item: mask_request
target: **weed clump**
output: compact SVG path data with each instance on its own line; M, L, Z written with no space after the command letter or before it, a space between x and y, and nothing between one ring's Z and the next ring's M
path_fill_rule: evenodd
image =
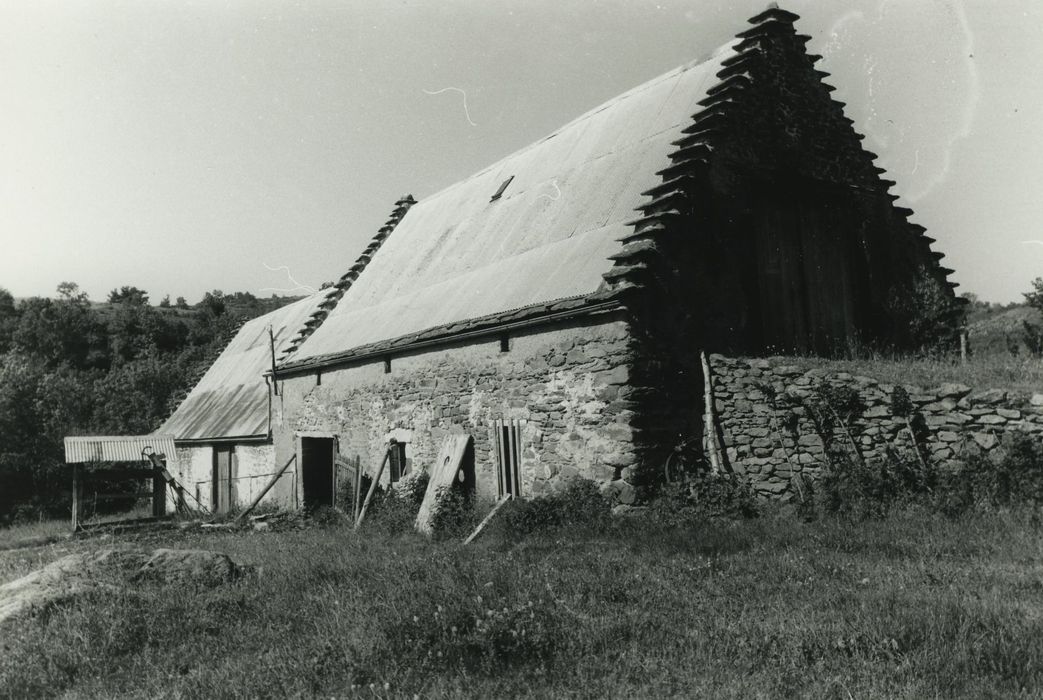
M867 463L849 458L833 458L818 485L823 511L845 519L856 520L884 517L896 507L915 504L954 518L972 510L992 510L1023 505L1037 507L1043 504L1043 447L1029 435L1011 435L1006 437L999 454L991 456L982 453L971 455L956 467L938 467L922 459L911 459L890 450L886 458Z
M513 537L524 536L561 528L592 532L602 532L607 528L611 520L610 504L599 492L595 484L587 479L576 479L559 492L528 500L513 501L507 504L495 522L502 533L511 533Z
M378 486L365 521L368 526L393 535L405 533L413 529L416 516L428 486L429 476L426 471L417 471L406 476L390 488L386 489Z
M709 519L745 519L758 517L760 511L757 500L748 481L737 475L723 472L715 474L708 469L699 469L688 474L680 481L663 485L650 505L650 516L656 521L669 526L676 526Z
M436 496L436 506L432 515L432 529L436 538L441 539L458 539L464 537L477 525L478 517L474 504L474 494L462 488L456 483L451 486L438 489Z

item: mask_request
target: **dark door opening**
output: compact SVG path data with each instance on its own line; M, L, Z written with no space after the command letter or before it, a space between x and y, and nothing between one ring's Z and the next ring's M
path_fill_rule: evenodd
M211 488L212 503L215 514L227 514L236 506L236 489L237 463L234 445L214 445L213 450L213 462Z
M301 437L301 473L304 507L311 508L324 505L333 507L335 490L334 477L335 442L333 438Z

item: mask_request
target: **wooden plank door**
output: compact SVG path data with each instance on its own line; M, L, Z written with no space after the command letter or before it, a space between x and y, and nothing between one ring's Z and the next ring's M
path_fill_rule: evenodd
M235 505L236 491L237 461L234 446L219 445L213 447L213 463L212 496L213 509L216 514L225 514L231 511Z

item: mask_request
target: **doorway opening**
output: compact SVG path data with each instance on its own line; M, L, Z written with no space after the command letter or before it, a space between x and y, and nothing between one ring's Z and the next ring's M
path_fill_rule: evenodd
M320 506L335 506L335 467L336 447L334 437L301 437L301 478L304 508L310 509Z

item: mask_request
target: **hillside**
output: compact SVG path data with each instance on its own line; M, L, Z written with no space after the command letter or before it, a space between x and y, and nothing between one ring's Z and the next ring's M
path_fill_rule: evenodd
M1028 355L1029 349L1025 342L1024 323L1043 325L1043 315L1037 310L1025 304L1009 305L1004 306L992 305L986 306L975 304L968 317L968 336L972 352L978 355L1009 354Z

